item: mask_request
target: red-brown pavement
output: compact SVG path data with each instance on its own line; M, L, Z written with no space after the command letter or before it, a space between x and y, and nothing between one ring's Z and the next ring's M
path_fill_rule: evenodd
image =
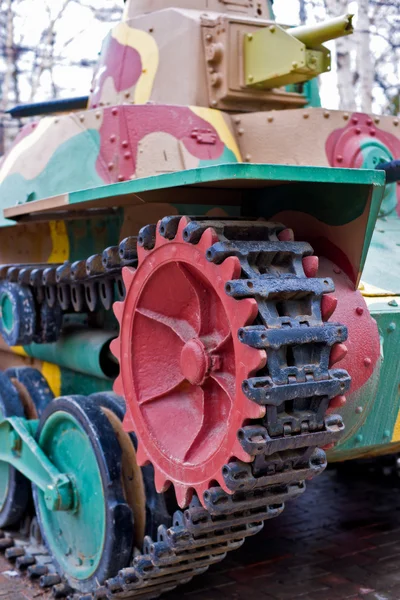
M262 533L246 542L240 550L228 556L224 561L190 583L164 596L166 600L224 600L228 598L239 600L346 600L400 600L400 478L394 473L385 476L381 469L358 463L350 463L329 470L314 481L309 483L306 493L298 500L288 505L281 517L266 523ZM0 557L0 600L47 600L50 596L36 587L27 587L27 581L2 574L11 567Z

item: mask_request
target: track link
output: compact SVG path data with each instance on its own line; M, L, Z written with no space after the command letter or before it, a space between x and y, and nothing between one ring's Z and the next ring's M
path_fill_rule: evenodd
M323 322L321 311L322 295L334 290L332 280L306 277L302 260L313 253L307 243L278 240L284 226L274 223L236 220L218 221L198 218L190 220L183 234L187 243L196 244L207 227L214 227L219 239L207 252L207 259L218 264L230 256L237 256L242 268L241 278L227 283L225 291L236 299L252 297L258 302L259 315L255 324L238 331L240 342L268 352L268 362L263 371L243 382L243 389L248 398L266 407L266 416L261 420L245 426L238 431L238 438L243 448L254 460L250 463L231 461L223 469L224 482L232 494L228 494L219 486L204 492L204 507L195 495L188 509L174 513L171 527L159 526L156 540L146 537L141 553L137 549L131 565L88 595L72 590L55 570L48 552L37 542L5 532L0 540L0 549L43 588L52 587L55 597L68 597L74 600L126 600L132 598L151 599L184 583L225 557L227 552L239 548L247 537L261 531L264 521L281 514L285 502L295 498L305 490L305 481L321 473L326 466L325 452L320 447L336 442L345 428L339 415L326 414L330 399L349 390L350 378L344 370L328 368L332 345L346 340L346 326ZM79 263L59 265L12 265L0 267L0 279L29 284L37 302L77 311L95 310L99 300L106 309L111 308L113 301L124 297L121 270L124 265L137 265L136 243L148 249L154 248L156 225L142 228L138 238L127 238L121 244ZM173 240L181 217L164 218L159 225L161 235Z

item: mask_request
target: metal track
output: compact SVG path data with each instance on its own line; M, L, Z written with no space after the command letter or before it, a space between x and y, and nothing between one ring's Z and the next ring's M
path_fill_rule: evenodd
M189 581L194 575L202 573L211 565L223 559L227 552L241 546L245 538L260 531L265 521L280 514L286 501L295 498L305 490L305 481L322 472L326 465L325 452L318 448L336 442L345 427L338 415L326 415L330 399L347 391L351 381L346 371L328 368L332 345L347 339L345 326L322 322L321 295L334 290L332 280L305 277L302 260L313 252L307 243L279 241L278 235L285 228L278 224L253 221L219 221L196 219L190 221L184 232L184 240L195 245L207 227L214 227L220 240L207 251L209 261L219 263L229 256L237 256L242 266L241 278L227 283L226 292L236 298L253 297L258 302L259 314L256 324L241 329L238 333L241 342L268 351L268 362L262 372L243 382L243 391L253 401L266 406L266 418L238 430L238 437L245 451L254 458L252 462L230 461L223 469L225 484L234 493L230 496L220 487L210 488L204 495L205 509L196 496L186 511L176 511L171 528L159 526L157 540L146 538L142 552L137 551L131 565L87 596L70 589L56 572L48 552L35 540L18 539L7 533L0 543L9 559L15 559L17 568L24 570L44 588L53 586L54 597L68 596L74 600L104 599L119 600L133 598L150 599ZM136 265L136 243L150 249L154 247L156 226L148 226L141 231L138 238L128 238L119 245L79 263L50 266L25 265L0 267L0 278L31 284L37 302L46 302L52 307L58 300L65 311L72 305L75 310L95 310L99 299L105 308L111 308L115 289L120 298L124 295L121 274L122 265ZM160 222L160 233L169 239L175 238L180 217L167 217ZM41 277L33 277L40 270Z

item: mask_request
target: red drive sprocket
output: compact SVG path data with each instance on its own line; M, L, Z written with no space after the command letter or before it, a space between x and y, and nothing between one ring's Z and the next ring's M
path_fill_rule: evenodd
M138 462L142 465L150 462L154 465L156 489L163 492L171 482L174 486L180 506L186 506L195 491L201 499L203 492L216 482L226 489L222 475L222 467L232 456L248 462L252 459L240 445L236 434L245 421L262 417L266 410L247 398L242 390L241 383L265 365L266 353L240 343L237 333L240 328L253 322L258 313L257 302L252 299L236 300L225 293L225 282L240 277L241 269L238 258L228 257L220 266L208 261L205 253L218 239L213 229L207 229L195 246L184 241L183 231L189 221L182 217L175 239L171 240L161 237L158 226L154 248L150 251L138 246L138 269L125 268L123 274L126 290L125 301L115 304L114 310L120 325L120 336L112 345L112 350L120 362L121 371L113 389L126 398L127 410L124 426L127 431L135 431L138 438Z

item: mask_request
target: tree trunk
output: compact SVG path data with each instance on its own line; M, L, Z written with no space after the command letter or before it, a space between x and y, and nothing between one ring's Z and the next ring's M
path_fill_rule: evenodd
M372 112L372 93L374 78L370 47L370 35L369 30L370 26L369 13L369 0L358 0L357 37L357 70L359 87L360 111L368 113Z
M356 110L355 96L353 86L353 78L351 66L351 56L352 42L351 37L347 36L336 40L336 54L337 76L339 96L339 108L343 110ZM347 0L325 0L325 6L329 17L339 16L348 12L348 4Z

